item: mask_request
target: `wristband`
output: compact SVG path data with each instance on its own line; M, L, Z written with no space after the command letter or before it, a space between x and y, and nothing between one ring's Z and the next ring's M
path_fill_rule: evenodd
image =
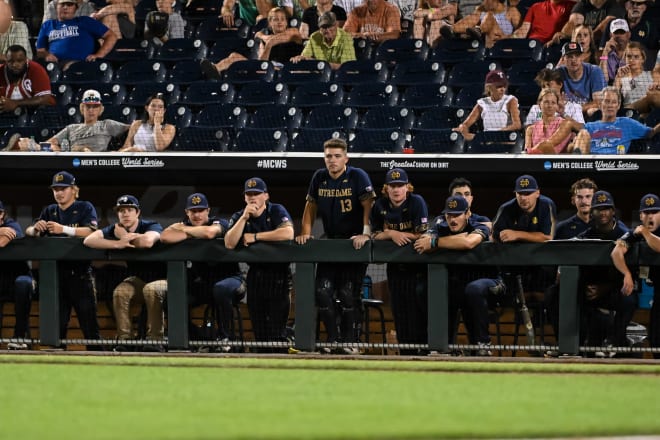
M254 233L254 241L255 243L258 242L257 235L259 233Z
M75 236L76 230L74 227L67 226L63 226L62 228L62 232L66 235L71 237Z
M370 225L364 225L363 228L363 235L367 235L370 236L371 234L371 229Z
M437 246L437 237L432 237L431 240L431 249L436 248Z
M599 60L603 61L607 61L608 59L608 57L606 56L602 56L598 58L600 59Z

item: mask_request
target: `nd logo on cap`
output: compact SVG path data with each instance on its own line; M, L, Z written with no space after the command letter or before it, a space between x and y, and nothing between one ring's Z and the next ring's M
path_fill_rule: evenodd
M600 194L597 198L597 202L602 203L606 202L608 198L607 195L603 194Z
M201 203L201 197L197 196L194 196L191 200L191 201L193 205L197 205Z
M654 206L656 202L654 198L652 197L647 197L644 202L644 204L648 207Z
M453 209L455 209L458 205L457 201L455 200L450 200L448 204L448 208Z
M519 185L522 188L527 188L530 184L530 183L529 179L525 178L524 178L520 180Z
M247 187L249 188L253 188L257 186L257 182L254 180L249 180L246 184Z

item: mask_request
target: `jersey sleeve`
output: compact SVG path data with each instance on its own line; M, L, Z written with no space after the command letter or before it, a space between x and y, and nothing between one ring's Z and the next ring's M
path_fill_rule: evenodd
M322 169L316 171L311 180L306 197L306 201L316 203L318 199L319 182L321 178Z
M95 231L98 227L98 220L96 211L93 205L89 202L85 202L84 210L79 223L79 226L84 227L88 227Z
M358 196L361 201L375 198L376 196L373 186L369 177L367 173L363 169L353 168L356 172L357 177L358 191Z
M414 231L417 233L422 233L426 232L429 228L428 217L428 210L427 205L424 199L420 196L416 195L411 195L411 216L413 224Z
M279 204L272 204L271 218L272 222L275 229L285 226L292 225L291 216L284 206Z
M7 227L13 229L16 234L16 239L19 239L24 237L24 233L20 225L16 221L12 219L8 219L2 226L3 227Z

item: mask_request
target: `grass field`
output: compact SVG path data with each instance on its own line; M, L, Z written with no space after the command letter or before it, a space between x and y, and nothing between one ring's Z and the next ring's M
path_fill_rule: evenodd
M498 363L308 359L139 357L129 356L88 356L0 355L2 410L0 414L0 439L199 439L232 438L249 439L401 439L499 437L532 437L660 434L660 365L594 365L547 363Z

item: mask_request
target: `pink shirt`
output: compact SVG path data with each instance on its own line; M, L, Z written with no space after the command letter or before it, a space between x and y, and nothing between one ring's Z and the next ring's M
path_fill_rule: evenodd
M544 129L544 123L542 119L536 122L532 126L532 147L545 140L555 133L564 119L560 117L555 117L553 121ZM572 139L572 134L570 134L561 142L554 146L555 153L560 154L564 152L568 143ZM528 153L531 153L528 148Z

